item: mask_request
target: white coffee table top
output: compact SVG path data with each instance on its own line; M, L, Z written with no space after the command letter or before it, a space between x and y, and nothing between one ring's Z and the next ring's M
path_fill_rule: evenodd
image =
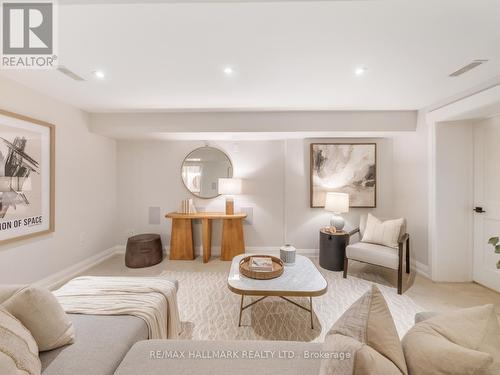
M259 280L246 277L239 272L239 263L242 258L249 255L239 255L233 258L230 271L228 278L228 288L236 294L267 296L318 296L326 293L327 287L327 282L317 268L309 258L299 255L296 256L296 263L291 266L285 266L283 274L276 278L268 280Z

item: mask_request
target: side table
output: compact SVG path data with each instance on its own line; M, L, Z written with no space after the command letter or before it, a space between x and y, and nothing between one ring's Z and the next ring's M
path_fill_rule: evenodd
M175 260L191 260L195 258L193 236L193 220L198 219L202 220L202 237L203 259L204 263L208 262L211 256L212 221L220 219L223 223L222 228L221 251L221 260L232 260L234 256L244 253L245 249L243 227L243 221L247 215L243 213L235 214L216 213L205 212L186 214L171 212L166 215L166 217L172 219L172 226L170 246L170 259Z
M349 233L344 231L338 231L334 233L327 232L325 227L320 230L320 246L319 263L322 268L334 271L342 271L344 266L345 249L349 241Z
M126 266L130 268L138 268L149 267L160 263L163 259L163 250L160 235L156 234L141 234L130 237L127 241L125 259Z

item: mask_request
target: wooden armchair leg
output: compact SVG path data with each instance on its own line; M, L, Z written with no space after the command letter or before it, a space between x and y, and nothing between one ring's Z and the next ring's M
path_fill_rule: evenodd
M348 264L348 259L345 255L344 257L344 265L343 274L343 278L347 278Z
M398 290L398 294L402 295L402 267L400 266L398 270L398 284L397 288Z
M409 274L410 272L410 241L409 236L406 242L406 273Z
M398 294L402 294L402 284L403 264L403 243L400 242L399 245L399 252L398 275L398 284L397 286Z

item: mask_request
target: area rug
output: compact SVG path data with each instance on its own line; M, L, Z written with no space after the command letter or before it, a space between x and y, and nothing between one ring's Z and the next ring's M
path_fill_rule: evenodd
M310 317L309 313L277 297L269 297L243 311L242 326L238 328L239 309L241 297L227 289L227 272L188 272L166 271L161 275L179 281L178 300L182 328L181 339L206 340L260 340L323 341L326 334L332 325L353 302L370 289L373 282L350 276L343 280L341 272L323 272L328 284L328 290L325 295L313 298L314 318L314 330L310 326ZM409 296L397 294L396 289L376 283L385 297L395 322L398 333L402 337L413 324L415 314L422 310ZM292 298L296 302L308 307L309 302L308 298ZM245 304L252 301L252 297L245 297Z

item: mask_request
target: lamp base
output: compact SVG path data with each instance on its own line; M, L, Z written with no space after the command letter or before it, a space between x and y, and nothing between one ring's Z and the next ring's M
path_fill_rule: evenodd
M330 220L330 226L334 227L339 231L340 231L344 228L345 224L345 221L343 217L337 214L333 214Z
M226 199L226 203L225 208L226 212L224 212L228 215L233 215L234 213L234 201L232 197L227 197Z

